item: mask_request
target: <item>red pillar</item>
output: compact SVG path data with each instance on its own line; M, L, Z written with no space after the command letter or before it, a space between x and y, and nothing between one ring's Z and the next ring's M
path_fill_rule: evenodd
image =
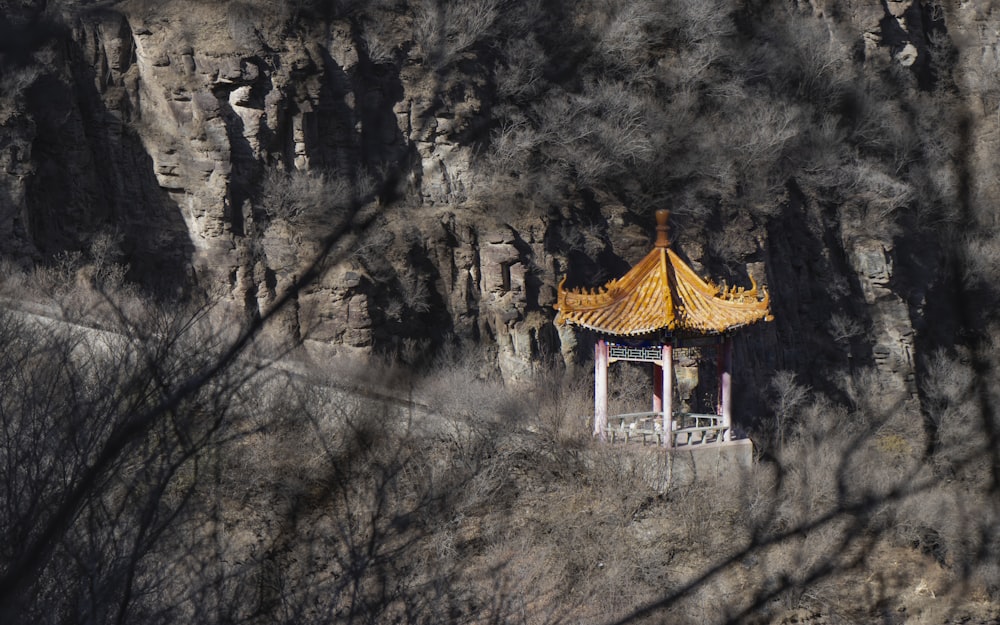
M665 447L672 447L673 403L673 366L672 343L668 343L663 346L662 387L663 439Z
M608 414L608 345L605 340L601 339L595 343L595 400L594 433L601 441L606 440L606 430Z
M723 386L722 381L725 368L725 349L724 347L725 337L720 336L716 346L717 366L717 378L718 384L716 402L715 407L716 411L716 415L721 416L723 411L722 407L723 399Z
M662 413L663 401L663 369L661 365L657 363L653 363L653 391L652 412L657 413Z
M732 408L731 404L732 388L732 341L730 337L726 336L720 346L720 352L719 356L720 366L720 393L721 397L720 406L720 414L722 418L722 426L726 428L724 440L727 441L731 440L731 429L732 423L731 414Z

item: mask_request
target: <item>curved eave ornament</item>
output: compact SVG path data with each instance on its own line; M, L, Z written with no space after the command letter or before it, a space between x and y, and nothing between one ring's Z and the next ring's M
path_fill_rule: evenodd
M556 324L568 323L610 335L637 336L659 332L708 334L720 333L761 321L770 321L769 294L751 279L751 289L737 287L723 289L701 278L669 248L667 224L669 210L657 210L657 238L654 249L621 278L614 280L595 290L570 290L564 288L566 277L559 283Z

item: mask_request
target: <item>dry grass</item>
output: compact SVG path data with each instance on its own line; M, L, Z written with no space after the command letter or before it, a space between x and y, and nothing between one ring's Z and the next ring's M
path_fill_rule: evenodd
M441 623L776 622L800 613L862 621L902 608L940 615L941 605L979 615L966 599L996 600L996 507L971 473L960 489L935 479L932 469L873 413L880 401L859 402L849 411L812 395L796 396L797 416L775 461L671 483L662 449L595 444L580 416L591 407L587 389L564 382L555 372L532 388L509 389L462 360L439 365L421 377L394 366L370 367L373 385L410 388L419 405L388 403L274 371L241 382L238 374L198 405L184 406L146 444L144 454L174 440L157 459L177 462L157 480L147 472L160 465L141 455L110 472L112 490L88 504L67 545L99 563L94 586L74 568L44 570L37 581L38 595L70 615L49 590L60 586L106 610L120 600L128 616L150 623L192 621L328 623ZM15 405L9 397L3 414L9 451L36 440ZM226 426L204 432L204 443L190 448L178 429L208 418L210 409ZM164 375L203 367L198 355L166 351ZM62 367L58 373L71 382L52 388L20 383L20 387L55 393L47 404L59 415L63 389L74 389L74 368ZM102 526L103 503L136 501L136 506ZM129 569L136 594L124 598L108 589ZM933 393L942 403L963 395L942 381ZM154 516L157 534L147 540L141 529L145 511ZM209 332L176 343L203 347L213 340ZM127 396L105 375L109 399ZM45 434L53 458L65 439ZM151 499L118 499L127 493L161 492ZM936 366L943 375L955 369L943 356ZM169 336L178 326L160 324L157 335ZM128 537L128 555L111 537ZM59 420L47 420L53 433L61 432ZM41 351L31 367L46 363Z
M928 476L896 437L872 433L857 416L817 400L806 404L776 462L684 483L667 483L665 456L657 449L593 444L583 424L566 415L579 411L581 390L550 382L529 392L511 390L477 376L465 364L437 369L430 378L411 381L431 402L436 428L416 427L389 407L290 387L281 391L309 401L275 400L288 416L265 425L222 456L240 464L221 473L249 479L223 480L223 523L244 539L227 547L225 561L253 562L255 583L264 575L278 576L257 606L269 619L351 621L571 623L652 622L707 623L777 621L798 613L864 621L883 610L916 609L939 615L941 602L978 614L962 597L963 588L984 599L995 585L995 570L984 562L965 577L959 563L983 545L958 549L951 526L961 518L945 499L931 509L927 496L945 497L945 489L909 493L905 489ZM943 562L913 537L928 535L935 527L950 550ZM246 582L235 583L231 592L244 592ZM989 506L967 500L979 512ZM662 603L646 614L643 606Z

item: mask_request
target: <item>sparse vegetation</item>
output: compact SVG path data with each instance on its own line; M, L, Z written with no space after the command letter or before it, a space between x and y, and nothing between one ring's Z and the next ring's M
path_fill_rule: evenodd
M346 216L348 207L359 197L367 196L358 194L353 180L321 172L302 172L296 171L289 173L270 168L265 175L260 193L260 202L269 218L282 220L307 229L320 227L329 228L339 224ZM365 182L369 186L365 190L370 192L370 182Z
M0 388L0 621L6 623L593 623L992 622L1000 604L1000 442L996 286L1000 272L995 155L999 82L985 41L959 50L947 23L957 7L919 2L924 70L893 62L888 40L876 45L817 4L718 0L419 0L231 0L201 33L196 10L185 15L177 54L151 56L114 79L102 38L60 47L46 30L10 54L7 2L0 16L0 100L0 193L0 224L7 235L0 271ZM639 247L650 210L671 207L676 248L731 284L764 276L777 314L773 326L741 339L738 419L757 444L754 466L685 480L660 448L597 444L588 436L592 402L584 343L563 348L542 322L522 334L535 377L517 386L499 380L497 343L551 313L554 283L581 258L592 287ZM226 310L150 299L128 279L146 241L187 232L205 263L219 263L222 284L198 285L244 301ZM309 329L342 317L356 324L356 345L396 360L268 360L296 350ZM39 2L45 21L136 12L134 37L159 36L163 2ZM612 412L648 410L649 370L625 365L612 371ZM176 186L188 154L120 143L152 130L195 140L201 188ZM85 164L71 171L61 159L63 140L95 141ZM483 286L484 248L496 245L497 288ZM152 181L101 171L107 158L121 158ZM278 348L255 341L280 318L288 321ZM64 199L47 181L74 183L65 211L37 201ZM179 67L177 82L205 80L197 89L148 81ZM159 125L151 123L158 87L172 94ZM160 231L144 239L132 200Z
M975 415L962 407L973 376L942 354L933 362L928 393L942 410L935 463L926 463L906 439L884 429L900 406L867 403L848 411L804 389L786 372L774 378L778 402L798 418L778 424L788 433L776 456L751 468L670 481L665 455L656 448L593 444L576 414L588 410L587 388L550 377L518 392L478 375L468 361L442 362L423 376L372 362L352 375L300 377L237 360L205 379L227 347L202 311L134 322L96 340L69 328L52 331L7 312L0 319L4 342L0 372L6 388L2 409L2 529L8 538L0 562L0 605L6 615L35 622L124 621L331 622L552 623L769 621L805 608L862 622L885 610L929 610L945 604L978 620L987 617L975 600L997 598L995 507L988 493L990 449L966 445L960 432ZM367 389L368 399L343 389L352 385Z

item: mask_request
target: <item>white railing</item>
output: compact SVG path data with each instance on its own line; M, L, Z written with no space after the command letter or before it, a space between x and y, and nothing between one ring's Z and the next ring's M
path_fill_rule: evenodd
M690 413L676 413L674 417L673 427L671 433L671 442L673 447L690 447L725 442L729 437L729 428L723 425L721 416ZM612 443L622 440L627 443L634 441L643 443L652 442L663 445L662 412L639 412L609 416L605 432Z
M625 442L629 442L633 439L639 439L644 445L650 437L658 444L662 444L662 413L656 412L640 412L609 416L606 431L612 443L621 437Z

